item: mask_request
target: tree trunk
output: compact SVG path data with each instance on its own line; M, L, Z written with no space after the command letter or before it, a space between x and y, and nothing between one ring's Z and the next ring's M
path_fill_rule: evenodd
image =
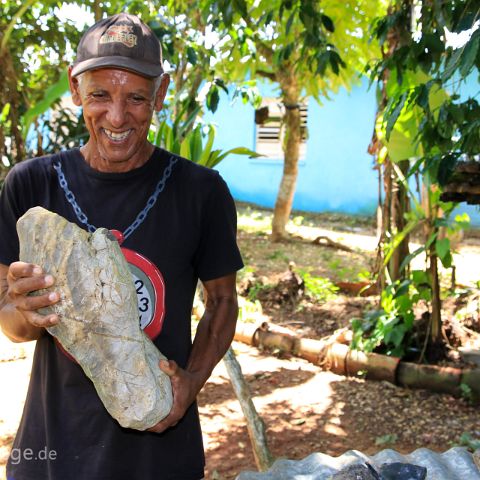
M435 247L435 243L429 248L429 268L432 284L432 296L431 303L432 307L431 318L431 324L430 337L432 346L440 343L441 339L441 328L442 324L441 313L441 305L440 290L438 270L438 259L436 253L434 253Z
M439 343L441 339L441 328L442 324L441 313L441 302L439 281L438 268L438 258L436 252L435 242L433 242L426 252L428 263L428 269L431 279L431 314L430 337L431 345L433 346ZM432 205L430 200L430 196L427 185L422 184L422 203L427 219L426 225L424 231L425 236L424 240L426 243L432 235L438 234L438 227L435 227L435 221L438 216L438 206Z
M384 263L384 244L395 235L403 230L406 224L404 216L409 209L409 203L408 192L395 170L393 162L387 154L382 164L378 163L378 167L383 176L385 197L382 208L379 212L381 216L377 221L377 228L379 235L376 264L374 273L377 274L377 283L383 291L387 282L386 275L388 271L391 282L404 278L406 274L400 271L400 267L409 253L409 235L403 240L393 253L386 270ZM386 46L382 48L382 55L384 59L389 58L401 45L402 31L393 29L388 32ZM386 85L390 77L390 71L386 69L382 73L381 92L375 124L380 114L384 111L388 103L388 95L386 89ZM379 153L384 145L382 141L378 138L374 126L374 130L368 152L378 158ZM409 167L409 160L403 160L396 164L406 178ZM388 10L389 15L393 15L395 6L391 5ZM408 24L406 27L408 32Z
M3 135L11 138L10 153L13 164L19 162L25 158L25 146L23 136L22 128L20 124L20 116L19 111L22 106L28 108L28 105L22 105L20 94L18 87L18 78L15 70L15 66L7 46L0 60L0 70L4 74L4 78L0 85L0 101L2 106L9 102L10 108L8 118L10 121L10 128L4 130ZM1 146L5 155L7 152L4 145Z
M284 165L282 177L277 195L272 223L272 235L271 240L274 242L281 241L286 235L286 227L291 211L298 173L298 164L301 139L300 89L293 73L288 72L285 74L279 74L279 80L285 112L282 120L285 128L285 137L283 146L284 156Z
M409 209L409 204L408 193L405 187L398 177L398 176L392 168L393 179L392 177L391 206L391 223L390 228L392 233L399 233L406 227L405 214ZM400 271L400 267L403 261L409 254L409 236L407 235L403 241L398 245L393 254L389 263L389 272L392 282L405 278L405 274ZM409 160L397 162L397 165L405 177L409 168Z
M226 367L236 396L240 404L246 420L249 435L253 450L255 460L257 467L260 471L266 471L273 464L273 457L268 447L264 422L258 414L253 403L249 389L242 373L240 365L231 347L230 347L224 358L224 362Z
M100 5L100 0L95 0L93 6L95 23L101 20L103 15L102 8L101 3Z

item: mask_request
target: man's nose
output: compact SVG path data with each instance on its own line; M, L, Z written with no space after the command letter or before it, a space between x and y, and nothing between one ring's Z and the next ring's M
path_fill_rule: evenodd
M107 112L107 120L113 128L118 128L124 125L126 117L126 109L127 111L126 105L124 101L120 99L116 99L111 101Z

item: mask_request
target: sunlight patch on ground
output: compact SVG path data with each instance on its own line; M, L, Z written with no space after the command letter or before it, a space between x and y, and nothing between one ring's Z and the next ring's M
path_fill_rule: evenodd
M245 213L239 213L237 220L237 224L239 229L243 230L250 233L262 233L271 234L271 224L272 214L261 211L254 211L250 209L246 209Z
M304 224L301 217L292 217L287 226L288 232L293 236L297 235L308 241L323 236L327 237L336 242L352 248L355 252L375 252L378 241L375 235L361 232L354 232L338 231L328 228L322 228ZM469 238L460 243L457 253L453 255L456 268L456 280L458 284L470 287L475 287L480 278L477 267L480 263L480 243L477 239ZM241 208L238 219L238 228L247 232L270 234L272 213L268 211L256 210L248 206L245 210ZM414 258L411 264L411 269L425 269L425 254L421 254ZM439 271L447 283L451 275L451 269L445 269L440 265ZM410 252L414 251L420 247L420 243L410 242ZM319 246L319 257L326 247Z
M5 467L10 451L10 443L15 435L21 416L26 396L35 346L35 342L21 343L12 343L0 332L0 385L2 385L2 394L0 397L0 480L4 480L6 475L5 471Z
M319 368L301 359L291 357L288 362L288 369L284 370L279 379L277 358L262 353L238 342L233 342L234 350L241 359L243 375L251 380L254 376L260 376L261 382L250 382L250 388L254 404L260 416L267 412L275 417L275 421L267 425L268 431L287 431L317 428L318 417L319 413L329 419L328 428L336 429L335 435L345 436L340 420L343 405L332 405L332 390L329 386L330 382L342 382L343 378L329 372L321 372ZM213 439L213 434L223 431L227 432L233 428L244 428L245 420L240 405L232 391L228 399L219 399L213 404L209 404L199 407L206 451L221 447L221 441ZM222 361L216 368L209 383L230 385L228 374ZM229 412L228 419L219 413L226 408ZM264 392L256 390L258 384Z

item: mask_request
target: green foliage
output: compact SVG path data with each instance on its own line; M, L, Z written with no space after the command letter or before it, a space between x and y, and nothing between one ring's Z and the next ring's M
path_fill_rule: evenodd
M65 93L67 92L69 88L67 71L64 71L58 80L46 90L43 97L36 103L30 106L30 107L24 114L22 118L23 132L25 139L29 128L33 120L37 118L51 108L54 103Z
M480 449L480 439L478 436L478 434L475 436L468 432L464 432L460 437L457 444L456 445L460 446L465 447L472 453L479 449Z
M399 437L395 434L387 434L380 436L376 437L375 441L375 445L378 446L394 445L397 441Z
M344 267L344 263L341 258L332 258L328 263L328 267L335 275L336 279L343 280L349 278L353 274L352 267L348 265Z
M220 20L216 26L219 31L223 26L230 41L226 41L221 45L222 59L214 68L222 76L243 81L249 74L253 78L261 76L277 82L287 75L293 75L300 89L317 100L342 86L348 87L355 82L369 60L379 53L376 45L369 45L367 34L371 20L385 10L384 3L361 0L341 4L332 0L320 2L313 0L244 0L237 2L222 0L211 0L209 13Z
M0 69L0 102L2 113L0 124L0 157L11 165L31 154L25 141L22 117L28 111L33 114L32 107L40 105L48 88L57 83L62 72L66 71L69 61L69 49L72 44L76 44L81 33L70 21L60 23L56 15L57 2L40 2L29 0L23 3L15 1L5 0L2 4L2 14L0 18ZM5 174L5 167L0 161L0 177ZM41 109L27 120L29 124L34 118ZM3 107L9 104L8 111Z
M175 124L171 127L165 119L159 125L155 134L149 135L154 144L163 148L171 152L182 156L198 164L206 167L213 168L230 154L247 155L251 158L260 156L260 155L244 147L238 147L224 151L217 149L213 149L213 145L215 137L215 128L213 124L204 125L198 124L191 130L187 130L184 125L182 128Z
M415 156L421 160L416 168L429 178L431 182L443 185L447 182L457 161L474 157L478 152L480 141L480 107L475 97L461 99L459 92L467 77L480 68L480 29L476 29L466 43L458 49L445 43L445 29L453 33L471 28L480 14L480 6L466 0L460 0L449 5L441 3L430 5L423 2L416 37L411 34L406 26L411 24L411 3L397 0L393 5L392 13L375 21L373 32L378 41L387 48L391 48L392 37L395 47L389 55L372 65L370 69L372 80L382 80L384 73L389 71L388 92L388 104L385 109L382 126L388 143L397 125L400 132L405 132L405 122L401 116L407 116L411 121L407 128L407 139L413 148L404 152L400 159L393 152L392 159L399 160Z
M273 288L273 285L269 284L266 284L259 280L255 282L254 282L252 286L250 288L248 292L248 300L251 302L257 302L259 297L260 293L265 292L267 292Z
M302 270L299 273L304 282L305 288L306 293L313 299L317 302L324 303L337 297L338 287L333 284L330 279L318 276L312 276L308 271Z
M42 143L42 146L37 145L37 152L44 154L52 154L58 151L60 146L63 148L72 148L84 145L88 139L88 132L82 115L77 112L67 108L61 108L59 102L56 102L52 105L53 111L43 115L39 118L37 132L39 135L38 141Z
M467 384L462 382L460 385L461 394L464 399L471 403L473 403L473 399L474 399L472 388ZM480 447L480 439L478 442Z
M367 312L363 318L358 318L351 321L353 333L351 348L368 352L379 349L389 355L397 357L403 357L411 341L411 335L414 323L414 305L421 300L429 301L431 296L430 289L430 279L424 271L413 271L409 279L402 281L398 281L386 288L381 294L381 309Z

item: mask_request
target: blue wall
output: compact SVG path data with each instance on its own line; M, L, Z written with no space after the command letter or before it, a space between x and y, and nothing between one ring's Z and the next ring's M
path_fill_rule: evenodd
M371 138L376 110L375 92L373 87L369 91L366 79L362 84L348 92L344 88L320 105L310 98L308 109L308 133L306 158L300 162L297 186L293 204L293 209L316 212L337 212L353 214L374 214L377 205L378 193L378 177L373 168L373 157L366 152ZM269 208L274 206L283 167L283 159L250 159L245 156L231 155L216 167L228 184L235 199L250 202ZM227 149L243 145L255 151L255 137L254 108L239 101L232 105L223 93L216 115L208 115L206 120L215 122L217 126L216 148ZM456 212L468 212L474 225L480 226L480 214L477 207L461 204ZM462 97L473 96L479 89L478 80L471 78L461 88ZM272 85L264 83L259 86L263 97L278 97L278 93Z
M308 211L331 211L358 214L370 214L374 212L377 200L377 175L372 169L373 159L366 151L371 137L375 113L374 91L368 91L365 84L348 92L343 90L320 106L313 100L309 100L308 115L308 133L306 158L300 162L297 188L293 208ZM250 158L233 154L219 165L218 169L228 184L236 200L252 202L265 207L273 207L282 173L283 159ZM254 108L239 101L231 105L225 94L221 99L218 111L206 120L213 120L218 128L215 147L225 149L242 145L255 150ZM263 84L259 87L264 97L274 97L278 95L271 86Z

